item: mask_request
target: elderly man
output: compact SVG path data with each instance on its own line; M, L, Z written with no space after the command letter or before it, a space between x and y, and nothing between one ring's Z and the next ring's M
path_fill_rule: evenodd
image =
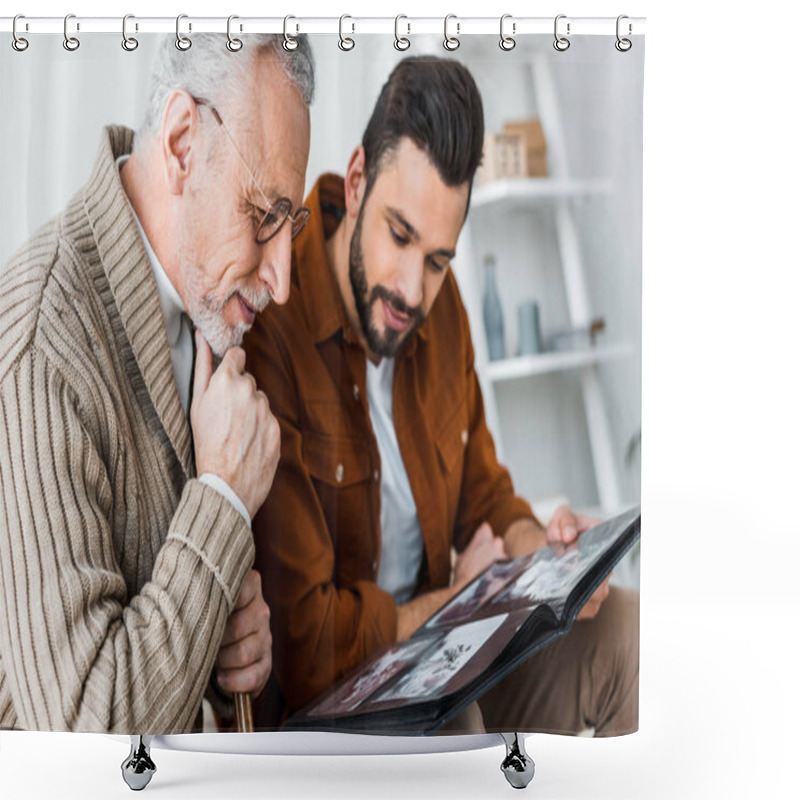
M532 552L553 540L572 542L594 522L562 506L546 529L540 525L498 461L484 415L467 318L450 266L467 212L474 174L481 158L484 124L481 98L469 71L456 61L411 58L400 61L383 88L359 146L354 149L345 176L322 175L306 202L313 211L311 223L294 244L291 301L260 316L244 344L254 376L269 395L281 427L281 462L271 493L255 521L256 562L272 612L275 675L289 713L298 710L384 645L404 639L495 559ZM638 691L638 597L602 585L584 609L582 620L569 635L512 673L487 698L454 723L450 730L580 731L591 726L600 736L636 730ZM459 553L451 575L451 546Z
M252 518L269 491L279 456L279 431L265 395L257 391L239 345L259 310L288 298L291 239L308 219L301 202L309 147L309 105L313 92L313 60L306 40L291 54L280 48L281 37L250 37L243 52L230 54L213 35L196 35L190 52L179 52L168 39L158 55L146 121L138 133L116 126L105 129L92 175L62 213L36 233L4 269L0 316L0 489L4 522L0 534L0 727L133 733L178 733L194 729L205 693L220 712L230 712L231 692L260 692L272 670L269 614L253 564Z

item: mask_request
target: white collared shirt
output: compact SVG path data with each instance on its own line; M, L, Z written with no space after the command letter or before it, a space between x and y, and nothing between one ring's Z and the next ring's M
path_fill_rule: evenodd
M181 404L188 418L189 412L189 399L194 357L193 336L191 324L180 296L170 280L151 245L134 209L130 206L155 280L161 305L178 393ZM224 479L212 473L204 473L198 479L213 488L229 500L234 507L241 513L249 527L252 521L244 504L235 492ZM117 170L128 159L130 155L123 155L116 159Z

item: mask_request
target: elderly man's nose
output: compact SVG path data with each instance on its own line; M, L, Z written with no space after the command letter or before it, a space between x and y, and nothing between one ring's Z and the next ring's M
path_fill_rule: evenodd
M281 305L287 302L289 296L291 261L291 226L287 221L274 237L263 245L259 266L259 276L269 289L271 301Z

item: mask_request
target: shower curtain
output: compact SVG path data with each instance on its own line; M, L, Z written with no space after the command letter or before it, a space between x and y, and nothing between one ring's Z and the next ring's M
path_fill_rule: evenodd
M623 19L583 36L577 21L555 19L554 33L526 32L523 22L504 17L495 33L469 33L469 20L438 20L440 30L399 17L374 34L345 16L319 33L289 17L267 37L235 18L209 32L180 17L169 35L127 18L122 37L65 19L64 34L39 34L21 18L2 40L0 147L0 508L0 728L143 734L300 730L407 735L528 731L605 736L629 734L638 728L638 581L641 414L641 237L643 36L627 38Z

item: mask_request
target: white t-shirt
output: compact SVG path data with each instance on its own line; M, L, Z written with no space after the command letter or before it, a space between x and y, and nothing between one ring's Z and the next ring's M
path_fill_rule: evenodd
M416 591L424 553L424 544L414 499L400 452L393 421L392 398L394 359L383 358L377 367L367 359L367 387L368 405L381 459L381 551L377 582L378 586L392 595L398 604L408 602Z

